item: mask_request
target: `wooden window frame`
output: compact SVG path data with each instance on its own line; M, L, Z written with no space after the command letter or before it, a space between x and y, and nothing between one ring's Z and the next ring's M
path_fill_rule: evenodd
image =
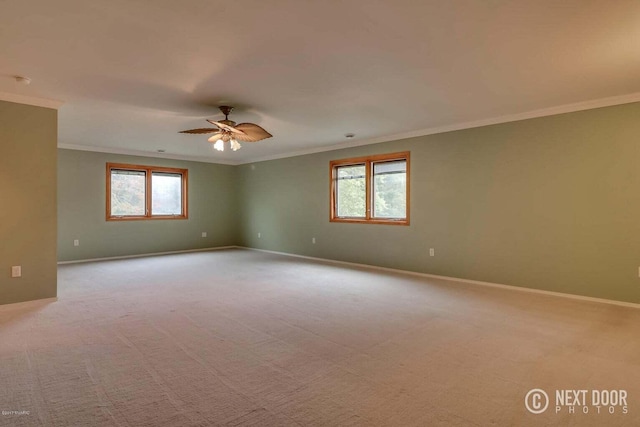
M161 220L188 219L188 169L184 169L163 167L114 163L106 163L106 221L126 221L149 220ZM134 216L132 215L123 216L111 215L111 172L114 170L120 170L141 171L145 172L145 215ZM181 181L182 185L182 213L179 215L152 215L152 176L153 172L180 174L182 177Z
M376 224L399 225L410 226L410 151L387 154L361 157L330 161L330 222L357 223ZM373 164L394 161L402 160L406 161L406 217L399 219L378 218L372 217L373 169ZM366 190L365 203L365 217L361 218L350 218L337 216L337 199L336 195L337 185L337 176L336 171L338 166L365 165L365 186Z

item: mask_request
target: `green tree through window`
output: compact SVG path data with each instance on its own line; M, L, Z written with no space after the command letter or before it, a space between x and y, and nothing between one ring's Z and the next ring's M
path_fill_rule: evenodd
M187 191L188 173L186 169L107 163L107 220L171 219L187 219Z
M406 218L406 160L399 160L399 161L379 162L373 164L373 190L374 198L373 202L374 212L373 217L378 218Z
M366 190L365 165L355 165L353 166L345 166L337 168L337 188L336 186L337 200L338 216L343 217L357 217L362 218L366 216Z
M111 174L111 214L117 216L144 216L146 211L145 201L146 175L146 171L113 170Z
M331 184L331 221L346 222L363 222L397 224L408 225L409 165L409 152L340 160L330 162Z

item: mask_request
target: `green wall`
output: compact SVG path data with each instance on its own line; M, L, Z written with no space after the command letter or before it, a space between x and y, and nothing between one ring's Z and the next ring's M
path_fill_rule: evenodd
M241 220L239 242L245 246L434 274L631 302L640 302L640 141L640 103L636 103L427 136L379 144L239 166ZM405 150L411 151L411 226L329 223L329 160ZM435 248L435 257L428 257L428 248Z
M234 184L235 168L231 166L214 164L60 149L58 153L58 178L59 182L58 203L58 261L66 261L215 247L237 244L238 231L237 200ZM182 168L188 169L189 177L188 199L189 207L189 218L185 220L105 221L106 187L106 162L111 162ZM81 242L77 248L72 244L76 238ZM201 232L207 232L207 238L201 237Z
M4 304L44 298L55 297L57 289L56 242L56 197L57 111L52 109L0 101L0 304ZM22 266L22 278L11 278L11 268L14 264Z
M640 103L635 103L352 148L233 167L212 164L58 149L58 261L64 261L232 245L240 245L304 255L559 292L640 303L640 239L636 238L640 231L640 143ZM407 150L411 152L411 226L329 223L329 160ZM105 162L136 163L189 169L190 220L105 222ZM29 164L42 157L40 151L29 148L26 160L13 156L6 166ZM25 201L40 204L42 197ZM429 248L435 248L435 257L429 257ZM9 266L22 261L7 261L6 274ZM73 247L73 239L80 239L80 246ZM45 232L55 235L55 226Z

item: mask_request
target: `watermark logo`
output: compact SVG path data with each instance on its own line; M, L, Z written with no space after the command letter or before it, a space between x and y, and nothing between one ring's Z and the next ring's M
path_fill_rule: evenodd
M584 389L561 389L555 391L554 395L555 399L555 414L563 413L574 414L579 412L585 414L593 413L594 414L628 414L628 394L626 390ZM542 389L535 388L528 391L524 399L524 403L527 410L533 414L540 414L544 412L549 408L550 402L549 395Z
M1 412L2 416L13 416L30 415L30 411L20 410L21 411L11 410L2 410Z
M546 411L549 405L549 398L547 394L544 390L540 389L532 389L526 394L525 399L525 406L528 411L534 414L540 414Z

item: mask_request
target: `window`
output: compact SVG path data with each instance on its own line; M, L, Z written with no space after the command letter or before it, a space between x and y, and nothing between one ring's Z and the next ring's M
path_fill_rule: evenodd
M331 189L330 220L336 222L350 222L409 225L409 152L398 153L332 161L330 163Z
M106 220L171 219L187 219L187 193L188 173L187 169L182 169L107 163Z

